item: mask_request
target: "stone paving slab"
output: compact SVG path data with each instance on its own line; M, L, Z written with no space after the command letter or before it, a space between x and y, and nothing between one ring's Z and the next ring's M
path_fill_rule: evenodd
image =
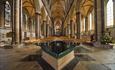
M81 61L77 64L79 65L75 65L77 66L73 69L76 70L110 70L110 68L109 67L102 64L99 64L94 61Z
M110 68L110 70L115 70L115 63L109 63L107 64L103 64L106 66Z
M88 70L112 70L106 66L102 64L89 64L88 66Z

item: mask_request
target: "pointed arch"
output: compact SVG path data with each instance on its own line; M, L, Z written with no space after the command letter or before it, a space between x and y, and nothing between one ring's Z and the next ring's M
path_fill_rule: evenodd
M5 1L5 27L11 27L11 6L9 2L10 1Z
M107 4L107 27L113 26L113 0L109 0Z

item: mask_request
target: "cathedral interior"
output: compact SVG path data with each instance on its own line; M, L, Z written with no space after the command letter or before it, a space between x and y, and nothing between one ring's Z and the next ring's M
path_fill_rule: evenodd
M0 0L0 70L115 70L115 0Z

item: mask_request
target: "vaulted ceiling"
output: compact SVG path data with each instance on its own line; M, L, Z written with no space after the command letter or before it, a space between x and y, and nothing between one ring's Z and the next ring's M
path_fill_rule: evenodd
M23 8L27 10L29 15L32 16L36 15L35 14L35 4L34 0L22 0L23 6Z
M64 21L64 20L67 16L68 12L69 12L71 7L74 2L74 0L42 0L42 2L46 5L44 6L50 11L50 15L52 16L50 16L52 20L53 21L57 20L57 19L62 21L63 23ZM50 2L50 3L49 4L49 2ZM47 6L48 7L46 7L46 6Z
M93 0L82 0L81 4L80 5L80 13L81 11L82 15L86 16L90 13L89 12L93 10L93 2L94 4Z
M75 9L73 8L79 6L77 5L80 4L79 8L81 9L79 9L82 15L87 16L87 15L93 8L93 0L41 0L41 1L44 5L44 9L47 9L45 10L49 13L48 14L52 20L59 19L63 21L65 19L66 19L67 16L70 11L70 10ZM29 15L34 16L35 14L35 1L37 0L22 0L23 2L23 8L24 8L28 11ZM77 4L73 7L71 6L74 4ZM74 3L75 2L77 3Z
M51 14L53 18L64 18L65 12L65 0L52 0L51 10Z

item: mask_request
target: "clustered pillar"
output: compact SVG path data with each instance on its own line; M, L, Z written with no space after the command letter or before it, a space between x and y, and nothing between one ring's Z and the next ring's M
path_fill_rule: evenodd
M44 38L48 37L47 36L47 21L45 20L43 21L44 25Z
M73 29L72 31L73 20L70 20L70 38L72 38L72 37Z
M40 38L40 13L36 12L36 18L35 29L35 33L36 39Z
M85 20L85 31L87 35L88 29L88 17L86 15Z
M15 40L16 44L20 44L21 42L21 35L20 37L21 33L21 20L22 16L21 18L22 12L21 13L22 9L21 11L22 4L21 6L22 1L20 0L15 0L16 4L15 2L15 9L14 13L15 13L14 17L15 21L14 24L15 22Z
M12 31L12 44L11 42L12 45L15 44L15 31L14 27L15 29L14 18L14 0L12 1L11 12L11 17L12 25L11 23Z
M14 44L18 45L22 43L22 0L13 0L12 3L12 11L11 9L12 13L11 12L12 15L12 44Z
M68 36L69 34L69 24L67 23L66 35Z
M104 0L95 0L94 2L95 16L95 32L96 40L99 41L100 41L100 38L104 33L105 26L104 21Z
M114 40L115 38L115 0L113 0L113 17L114 29Z
M31 39L33 34L32 33L32 18L30 16L28 19L29 28L30 38Z
M80 39L80 26L81 28L80 23L80 12L77 12L76 15L76 23L77 29L77 33L76 36L77 34L77 39Z
M115 0L113 0L113 11L114 23L114 28L115 26Z
M0 5L0 27L4 28L2 27L4 27L4 22L5 24L4 20L5 22L4 15L5 17L4 12L5 12L4 7L5 7L3 3L3 6L1 3Z

